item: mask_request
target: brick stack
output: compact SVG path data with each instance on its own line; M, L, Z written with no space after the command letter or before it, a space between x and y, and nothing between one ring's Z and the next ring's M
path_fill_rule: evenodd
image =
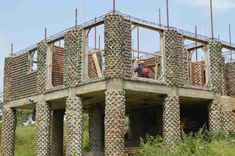
M88 57L88 77L92 79L94 78L98 78L98 75L94 60L91 54L89 54ZM97 53L97 57L100 69L102 69L102 55L101 53Z
M66 101L66 130L67 134L66 139L66 156L70 156L74 155L78 156L82 156L82 151L83 125L83 104L81 98L75 96L73 97L68 97Z
M53 53L52 70L52 82L53 86L56 86L63 85L64 73L64 48L56 46L54 46L53 49Z
M15 57L11 58L12 61L11 65L11 99L14 100L23 98L35 95L37 94L37 88L36 90L37 84L37 78L38 72L36 71L29 73L29 58L28 53L25 53L25 54Z
M65 49L64 47L65 52L64 71L64 85L70 87L75 87L80 80L81 82L82 70L82 47L83 43L82 38L82 30L80 29L73 29L65 34L65 39L64 37L65 45Z
M2 127L1 142L2 156L14 156L14 149L15 139L16 121L16 111L14 109L8 108L4 108L3 113Z

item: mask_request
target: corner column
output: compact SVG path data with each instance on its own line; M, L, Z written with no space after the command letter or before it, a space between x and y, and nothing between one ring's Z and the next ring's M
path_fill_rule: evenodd
M4 108L3 113L2 126L1 143L2 152L2 156L14 156L15 139L16 121L16 111L14 109L10 108Z
M83 152L82 150L83 136L83 113L82 115L83 109L83 105L82 100L81 98L74 95L73 96L69 96L66 101L66 130L67 134L66 139L66 156L71 156L75 155L78 156L82 156Z
M210 77L211 83L210 81L211 89L215 94L215 98L211 102L209 105L209 128L212 133L218 133L222 131L222 114L221 103L219 99L222 94L223 76L223 64L224 66L223 60L224 62L222 55L222 46L220 42L213 40L211 40L208 46L210 63L209 67L210 73Z
M223 95L228 96L234 95L235 89L234 82L235 65L232 61L231 63L226 63L224 66L223 89ZM235 113L231 111L223 111L223 130L225 134L225 135L229 135L230 133L234 133L235 131Z
M44 97L40 97L37 104L36 105L36 154L34 155L39 156L49 156L50 154L50 128L51 116L51 112L49 104L45 101Z
M164 45L164 56L165 64L164 62L165 70L165 78L166 82L169 87L172 87L172 92L167 95L163 104L163 139L166 145L170 148L174 148L176 145L180 140L180 107L179 98L178 94L176 90L176 87L182 87L186 85L188 75L186 57L187 59L187 51L183 49L183 36L175 30L168 30L163 33Z
M125 92L123 89L123 79L125 76L130 78L131 74L130 67L129 63L131 63L131 50L129 46L131 46L131 30L130 24L125 20L123 16L115 14L110 14L105 17L105 56L105 74L107 81L107 89L105 93L105 156L119 156L124 154L124 133L125 133L124 129L125 125L124 126L125 112ZM128 27L128 29L124 29Z
M51 111L49 103L46 102L44 97L43 94L45 93L46 89L46 58L47 48L47 44L45 41L41 41L43 42L38 43L38 63L37 82L37 92L39 96L36 105L36 146L35 155L38 156L49 156L50 154L50 131Z
M51 129L51 156L63 156L63 128L64 110L54 110L52 114Z
M174 96L168 95L165 99L163 106L163 139L166 145L171 148L174 148L176 145L180 140L180 111L179 96Z
M84 41L83 40L83 30L81 29L73 29L65 34L65 40L64 38L65 44L65 48L64 46L65 51L64 70L64 85L70 87L76 87L77 84L81 81L82 73L82 58L83 42L86 42Z

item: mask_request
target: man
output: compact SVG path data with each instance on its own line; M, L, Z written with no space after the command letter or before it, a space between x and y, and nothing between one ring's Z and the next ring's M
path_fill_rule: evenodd
M149 69L144 66L144 61L138 61L138 67L133 71L136 72L138 77L149 78Z

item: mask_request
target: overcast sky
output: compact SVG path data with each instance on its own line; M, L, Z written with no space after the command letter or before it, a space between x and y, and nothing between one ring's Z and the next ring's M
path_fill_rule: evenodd
M92 19L96 16L99 16L104 14L112 9L112 0L42 0L38 1L26 0L0 0L0 59L0 70L1 74L0 79L0 89L2 89L4 61L4 57L8 56L10 52L10 44L14 42L14 51L20 50L38 42L43 39L43 30L46 26L48 30L48 35L51 35L74 25L74 9L78 7L79 15L79 23ZM170 4L170 25L190 31L194 31L194 26L198 25L198 33L210 36L210 25L209 21L210 17L209 10L209 0L169 0ZM117 10L138 17L152 21L157 21L157 12L158 8L162 8L163 19L163 23L165 23L165 0L116 0ZM228 23L232 23L232 35L234 35L235 29L235 0L214 0L214 16L215 32L216 36L220 35L220 38L224 40L228 40ZM235 35L232 40L235 42ZM141 45L145 47L149 45Z

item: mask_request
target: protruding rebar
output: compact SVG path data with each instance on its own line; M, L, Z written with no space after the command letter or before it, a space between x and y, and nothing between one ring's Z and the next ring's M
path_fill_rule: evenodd
M231 28L231 24L229 22L229 39L230 47L232 44L232 39ZM231 54L231 61L233 59L232 50L231 51L230 56Z
M113 13L117 12L116 11L116 2L117 1L113 0Z
M197 26L195 24L195 36L197 39ZM198 61L198 51L196 47L196 61ZM197 41L195 41L195 44L197 48Z
M161 15L161 11L160 7L158 12L159 18L159 23L161 27L162 25Z
M46 43L47 39L47 28L45 28L44 31L44 40Z
M97 40L96 42L97 38L97 27L95 25L94 32L94 43L95 51L97 48ZM95 18L95 23L96 21L96 16Z
M99 34L99 42L98 40L99 44L99 51L101 48L101 36Z
M168 31L170 27L169 14L169 0L166 0L166 4L167 18L167 25Z
M12 58L13 54L13 49L14 51L13 47L14 49L13 45L14 46L12 42L11 44L11 51L10 55Z
M78 11L76 7L75 12L75 26L77 29L78 22L77 24L78 20L77 22L78 15Z
M211 23L211 36L213 40L214 38L214 32L213 19L213 4L212 0L210 0L210 9Z

